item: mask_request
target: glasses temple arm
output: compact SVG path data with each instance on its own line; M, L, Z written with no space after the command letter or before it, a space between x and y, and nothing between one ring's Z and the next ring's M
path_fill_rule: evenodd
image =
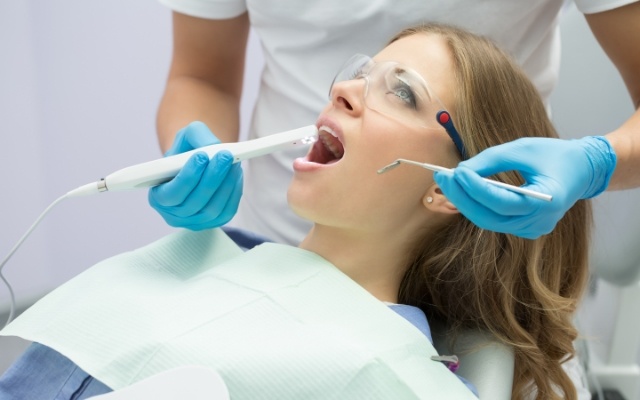
M463 160L465 160L468 158L466 150L464 145L459 134L454 125L449 113L446 111L442 110L437 113L436 118L439 124L444 127L444 128L454 143Z

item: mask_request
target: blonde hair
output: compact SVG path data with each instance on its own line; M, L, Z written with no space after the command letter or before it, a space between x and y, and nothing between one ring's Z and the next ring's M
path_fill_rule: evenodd
M590 203L580 200L565 215L550 234L531 240L481 229L460 215L437 232L425 233L416 243L399 291L399 302L421 307L430 318L439 319L450 327L454 335L462 329L488 330L500 341L513 347L515 352L515 369L512 399L524 399L537 390L536 399L576 399L576 389L560 364L574 355L573 343L578 334L571 320L588 280L588 247L591 218ZM489 40L450 26L430 24L402 31L392 41L414 34L435 34L445 39L452 54L457 85L455 101L450 110L468 154L472 156L489 147L525 136L557 137L537 90L518 66ZM511 172L497 175L500 181L521 185L524 181L517 173Z

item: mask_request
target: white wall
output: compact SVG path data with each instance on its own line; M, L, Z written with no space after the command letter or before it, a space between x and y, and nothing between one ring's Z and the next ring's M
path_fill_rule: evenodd
M4 255L50 202L76 186L96 180L110 171L135 162L159 157L159 150L154 139L154 114L166 75L170 51L170 13L155 2L131 2L127 1L93 2L70 0L63 2L3 2L0 6L0 45L2 61L0 67L0 135L2 196L0 200L0 254ZM145 243L169 230L147 207L144 192L137 192L72 199L59 204L6 266L5 275L13 285L20 302L29 301L72 277L98 260ZM0 292L3 307L8 303L4 287Z

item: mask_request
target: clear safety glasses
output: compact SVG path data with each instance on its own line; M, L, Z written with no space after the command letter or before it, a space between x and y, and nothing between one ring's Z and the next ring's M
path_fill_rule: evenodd
M336 83L352 80L361 79L365 80L364 97L364 103L367 108L404 123L426 128L436 128L440 125L446 129L464 159L466 158L466 153L459 135L455 129L448 113L439 99L435 96L422 76L412 69L391 61L378 63L366 55L356 54L347 61L337 74L332 83L329 93L330 100Z

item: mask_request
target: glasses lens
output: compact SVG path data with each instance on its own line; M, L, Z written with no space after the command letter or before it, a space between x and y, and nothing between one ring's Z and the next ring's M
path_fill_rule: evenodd
M424 79L416 72L399 64L389 62L377 64L375 69L370 74L370 85L365 101L368 107L388 116L410 124L426 127L437 126L436 113L441 107L438 101L432 97Z
M367 56L358 54L349 59L335 77L330 89L330 99L335 84L342 82L357 79L366 79L365 96L365 104L368 108L405 123L428 127L438 127L436 117L438 111L444 109L441 102L431 93L426 82L418 73L411 69L394 62L387 62L377 63Z
M329 98L330 100L334 85L341 82L362 78L368 75L371 69L375 64L370 57L361 54L357 54L353 56L344 64L335 77L331 85L329 92Z

